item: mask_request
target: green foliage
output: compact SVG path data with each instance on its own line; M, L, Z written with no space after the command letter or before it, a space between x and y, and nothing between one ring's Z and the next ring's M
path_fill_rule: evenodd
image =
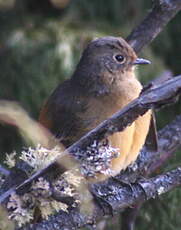
M137 226L138 226L135 230L139 229L140 230L148 230L146 229L153 230L157 229L162 230L173 230L180 229L181 223L180 215L181 209L179 202L181 200L181 196L180 189L175 189L167 194L155 199L153 199L149 202L145 203L141 210L140 214L137 220Z

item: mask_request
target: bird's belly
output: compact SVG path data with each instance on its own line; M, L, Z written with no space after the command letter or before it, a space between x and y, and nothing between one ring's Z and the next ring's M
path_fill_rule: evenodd
M119 173L120 171L125 169L132 163L136 160L139 154L139 153L145 142L146 137L149 130L150 121L151 115L151 111L148 111L147 113L142 116L139 117L131 126L127 127L124 131L116 133L109 137L110 142L112 147L119 148L119 155L118 157L113 159L112 161L111 168L113 170L113 174L115 175Z
M151 111L148 111L147 113L140 117L124 130L122 132L118 132L108 137L111 146L119 149L119 156L112 159L111 166L113 172L113 176L117 174L122 170L126 169L128 165L132 163L136 160L139 153L145 142L146 137L149 129L150 120L151 116ZM85 117L87 117L89 121L92 121L85 131L87 132L94 128L104 120L108 118L120 109L126 105L120 102L118 106L110 103L106 105L106 103L100 103L98 100L94 103L88 108L92 108L86 112L88 112ZM99 176L100 180L104 179L107 177L104 175L101 176L103 177Z
M114 158L113 159L111 163L111 169L113 170L113 174L116 174L120 172L120 170L125 169L125 162L127 157L129 153L133 142L133 138L135 129L135 123L132 123L132 125L128 127L123 131L122 132L118 132L109 137L110 145L115 148L118 149L119 154L118 157Z

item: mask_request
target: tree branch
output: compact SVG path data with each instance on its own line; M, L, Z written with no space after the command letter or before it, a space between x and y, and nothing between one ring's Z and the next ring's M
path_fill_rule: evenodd
M69 148L68 152L75 154L77 149L81 149L91 144L95 139L100 140L118 131L122 131L127 126L133 122L137 117L143 114L151 108L160 108L162 105L167 104L179 95L181 91L181 76L170 80L160 85L148 88L139 98L135 100L126 107L101 124L95 129L89 133L79 141ZM131 187L127 186L122 187L120 184L113 180L109 180L102 184L92 186L94 196L103 201L102 205L107 213L110 214L110 206L114 211L123 209L126 207L134 205L139 201L143 201L152 197L158 194L166 192L181 184L181 169L177 167L177 169L157 177L135 183ZM130 35L127 40L135 50L137 52L152 41L174 15L181 9L181 0L155 0L153 8L149 15L144 20ZM160 159L161 165L164 161L165 155L170 156L180 144L180 134L177 133L177 127L179 121L179 128L181 119L180 116L171 126L175 132L175 133L170 134L169 138L161 132L159 139L159 152L150 152L145 148L137 163L142 170L142 171L150 169L150 173L155 169L151 163L150 165L151 160ZM73 210L68 213L61 212L54 216L51 216L48 221L44 221L39 224L29 226L22 229L42 229L47 230L60 229L75 229L92 223L87 218L76 210ZM32 181L44 174L56 166L56 162L55 162L44 169L38 172L17 188L11 188L7 193L0 197L1 203L13 191L17 191L24 188L26 190L26 186L31 184ZM120 177L126 181L135 181L137 170L128 169L126 177L123 172ZM94 215L100 217L104 215L103 210L95 203L96 209ZM176 137L176 141L171 138L174 136ZM169 132L170 130L165 131L163 132Z
M159 108L174 101L178 96L181 92L181 76L178 76L161 84L161 85L151 87L146 89L141 95L115 114L110 118L103 122L94 129L87 134L74 144L67 149L63 157L58 157L55 161L36 173L24 182L22 184L18 184L14 189L11 188L5 193L0 196L0 204L14 191L19 193L27 189L34 180L48 172L54 171L57 166L57 162L64 162L66 160L67 162L68 157L67 152L75 156L78 151L84 149L92 144L95 140L99 141L113 134L113 133L122 131L135 120L141 115L145 113L150 109ZM61 164L59 163L58 168Z
M156 36L168 22L181 8L181 1L179 0L166 1L164 0L160 1L156 0L155 3L151 12L139 26L135 28L128 38L128 41L132 46L135 50L137 52L144 46L146 45L156 37ZM95 129L90 136L92 136L92 138L84 139L86 145L92 141L92 139L97 139L96 136L97 138L100 134L100 139L109 134L112 133L117 130L117 128L111 126L111 121L110 119L110 123L108 119L108 122L104 122L106 126L107 125L111 127L105 132L104 128L103 126L103 131L99 125L100 131L97 135L93 134L98 130ZM39 172L35 175L34 179L38 177L43 172ZM129 121L129 117L126 123L128 123L125 125L127 125L136 118L134 118ZM118 129L119 131L125 127L124 123L123 127L119 127ZM78 142L80 148L82 142L82 138L80 142ZM28 183L32 181L33 178L30 178L30 180ZM71 149L68 150L71 152ZM120 122L119 120L119 124L121 124ZM143 35L144 32L144 37ZM87 140L89 139L90 141Z
M128 43L132 46L136 53L140 52L140 51L143 47L147 45L162 31L165 26L181 9L181 1L179 0L154 0L153 2L153 6L152 10L146 17L139 26L136 27L127 38Z
M8 171L10 170L8 170L4 167L1 165L0 166L0 174L2 174L6 176L8 176L10 172Z
M62 212L50 217L48 221L42 221L42 223L36 224L21 228L21 230L44 230L71 229L75 229L89 225L93 224L96 220L101 218L105 213L110 215L114 211L118 211L123 210L127 207L132 207L136 204L141 201L142 202L167 192L171 190L176 187L181 185L181 168L179 167L176 169L161 175L145 180L140 180L136 183L132 184L131 189L128 185L123 187L118 183L110 180L101 184L97 184L93 186L92 190L94 194L102 203L101 207L104 207L104 212L101 210L103 209L96 205L96 208L92 219L88 218L82 214L75 210L71 210L69 214Z
M117 203L118 208L120 206L122 207L117 209L117 207L113 208L110 200L108 202L108 198L110 194L110 192L113 197L112 191L117 191L118 189L122 189L122 186L114 180L111 179L105 183L98 185L98 189L96 186L96 190L93 191L94 195L99 201L99 203L101 199L102 201L101 209L96 201L95 206L96 204L96 210L92 219L87 219L87 217L83 215L77 210L72 210L69 214L61 212L54 216L51 216L48 221L44 221L41 223L23 228L23 230L37 229L39 230L43 229L48 230L57 229L52 226L58 226L60 228L65 228L69 229L82 227L95 221L95 216L99 216L99 218L104 215L104 211L105 212L110 215L110 207L115 211L122 210L124 203L124 208L128 207L132 204L126 202L128 198L126 194L131 192L131 197L137 197L134 193L134 188L135 190L134 183L131 187L127 186L123 186L124 189L127 189L125 193L125 197L119 200L115 193L113 198L116 199L118 204ZM181 114L173 121L159 132L159 138L158 145L159 143L159 148L158 152L153 152L147 151L147 148L145 147L136 163L137 165L136 170L131 168L122 173L117 177L122 180L129 181L135 181L138 176L144 174L147 169L148 171L151 162L155 162L163 155L168 147L170 154L173 154L175 150L181 146ZM141 203L146 199L142 199L142 195L146 195L141 193L140 200L139 198L139 203ZM179 185L178 184L177 177L175 185ZM104 188L109 186L107 190L104 191ZM137 203L137 198L136 199L134 205L138 204ZM110 203L108 207L106 202Z

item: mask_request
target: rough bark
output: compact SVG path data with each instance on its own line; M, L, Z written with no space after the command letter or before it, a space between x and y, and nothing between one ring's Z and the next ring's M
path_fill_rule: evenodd
M130 186L121 186L121 184L113 180L112 181L108 181L99 185L95 185L92 189L95 195L101 204L102 205L98 207L96 203L96 208L92 217L87 217L76 210L72 210L69 214L62 212L50 217L48 221L42 221L42 223L26 226L28 227L21 228L21 230L42 230L75 229L86 226L91 225L93 226L95 221L107 214L111 216L112 212L124 210L127 207L134 207L135 204L148 200L148 199L157 197L157 196L169 191L181 184L181 168L179 167L169 172L149 179L141 180L135 183Z

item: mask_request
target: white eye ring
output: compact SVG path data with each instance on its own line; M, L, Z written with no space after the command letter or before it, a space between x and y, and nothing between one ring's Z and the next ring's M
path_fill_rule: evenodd
M114 57L115 60L121 64L123 64L126 60L126 59L123 55L119 54L116 54Z

